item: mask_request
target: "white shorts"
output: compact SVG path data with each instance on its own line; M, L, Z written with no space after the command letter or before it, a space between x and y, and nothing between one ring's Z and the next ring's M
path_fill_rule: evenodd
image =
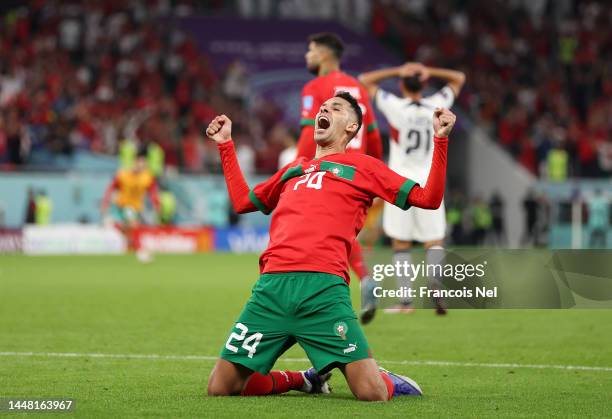
M385 202L383 217L383 227L384 231L390 238L405 241L415 241L424 242L444 239L446 232L446 218L444 202L442 202L439 208L434 210L430 210L412 207L405 211L391 204Z

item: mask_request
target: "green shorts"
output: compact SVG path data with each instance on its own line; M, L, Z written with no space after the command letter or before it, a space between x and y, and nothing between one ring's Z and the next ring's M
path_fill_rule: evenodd
M320 373L324 373L338 366L370 357L369 346L352 308L349 288L341 277L331 274L312 272L290 272L286 273L263 274L253 287L252 294L229 336L221 353L221 358L234 363L240 364L252 370L267 374L281 355L297 342L305 351L315 369Z

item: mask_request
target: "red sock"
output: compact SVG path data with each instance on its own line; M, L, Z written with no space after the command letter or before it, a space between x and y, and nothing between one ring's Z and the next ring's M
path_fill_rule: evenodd
M367 267L364 260L363 255L362 249L360 243L356 240L354 240L349 258L349 262L352 269L357 275L360 281L369 275Z
M304 384L304 379L301 373L297 371L272 371L267 375L263 375L257 372L253 373L249 378L241 394L244 396L260 396L272 394L278 394L285 393L291 390L299 390Z
M381 371L380 373L387 387L389 399L387 400L392 400L394 393L394 386L392 381L387 374L387 373Z

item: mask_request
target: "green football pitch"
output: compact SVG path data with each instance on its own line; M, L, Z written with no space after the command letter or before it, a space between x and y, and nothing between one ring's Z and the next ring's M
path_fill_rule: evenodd
M399 398L387 403L368 403L355 401L338 370L331 379L334 394L312 396L294 392L280 396L253 398L211 398L204 396L207 378L230 329L245 302L257 275L257 255L208 254L189 256L157 256L153 264L140 265L133 256L103 257L46 257L0 256L0 398L63 398L75 400L75 414L80 417L349 417L608 417L612 415L612 310L455 310L440 318L428 309L409 315L386 315L382 313L365 330L376 357L382 366L415 379L424 388L424 398ZM276 364L279 369L306 369L309 365L300 347L293 347ZM353 283L354 302L358 304L357 287Z

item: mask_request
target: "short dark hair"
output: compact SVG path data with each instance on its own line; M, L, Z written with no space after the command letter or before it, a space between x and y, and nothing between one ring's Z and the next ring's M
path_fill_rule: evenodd
M363 122L363 116L361 108L359 104L355 98L349 93L345 91L340 91L335 94L334 98L335 97L340 97L348 102L355 113L357 119L358 127L353 136L354 137L361 127Z
M323 45L329 48L337 59L341 59L344 49L344 44L341 38L337 34L328 32L324 32L320 33L317 33L309 36L308 40L316 44Z
M416 93L421 91L425 85L421 80L421 73L417 73L411 76L402 78L402 83L405 88L410 92Z

